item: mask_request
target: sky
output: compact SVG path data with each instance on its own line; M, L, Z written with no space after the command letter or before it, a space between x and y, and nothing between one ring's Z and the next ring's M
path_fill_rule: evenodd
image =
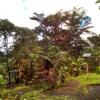
M100 24L99 20L100 18L100 11L98 5L96 4L95 3L96 0L0 0L0 19L7 19L13 23L18 26L25 27L34 28L37 24L37 23L29 19L30 16L31 18L34 12L41 13L45 13L43 14L48 15L54 13L55 13L60 10L61 10L61 9L65 11L66 10L70 10L74 7L83 7L86 11L87 9L87 15L91 17L92 19L91 23L95 27L91 30L97 33L100 33L100 27L99 29Z

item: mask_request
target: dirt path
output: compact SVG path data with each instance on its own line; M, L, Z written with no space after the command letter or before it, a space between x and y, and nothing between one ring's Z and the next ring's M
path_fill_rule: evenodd
M90 86L85 90L81 88L80 87L80 85L78 81L73 80L71 81L64 86L60 87L56 89L51 90L47 93L49 93L49 95L55 95L53 96L62 95L68 96L72 98L76 98L76 100L100 100L100 86ZM78 89L80 88L80 90Z
M67 95L65 94L70 95L75 95L77 93L78 89L79 85L80 86L78 81L72 81L68 83L64 86L60 87L56 89L54 89L48 92L52 95Z

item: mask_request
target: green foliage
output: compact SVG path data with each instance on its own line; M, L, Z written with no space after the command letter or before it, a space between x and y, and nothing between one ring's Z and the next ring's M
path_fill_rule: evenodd
M6 84L7 80L4 79L3 75L0 75L0 87L5 84Z
M85 62L83 58L79 57L77 58L73 58L71 61L73 62L71 63L72 69L69 69L75 71L77 75L77 76L83 72L83 68L85 67L87 63ZM71 67L70 66L70 68L71 68ZM76 76L76 75L75 74L75 76Z
M6 19L2 20L1 18L0 21L0 32L4 32L5 30L9 32L12 31L14 31L14 24L13 24L9 21Z
M4 76L6 76L7 72L5 71L7 70L5 64L0 64L0 74Z
M97 0L96 3L100 3L100 0Z
M15 30L16 34L15 32L14 40L13 51L12 53L14 58L17 57L22 56L20 55L25 55L26 54L27 55L32 52L33 52L33 47L34 49L36 45L35 40L36 42L35 34L32 30L24 27L16 27Z
M91 37L88 37L88 39L93 46L96 47L100 46L100 35L95 35Z
M59 51L57 57L54 62L54 68L57 73L58 71L58 78L59 76L62 77L63 76L65 78L68 72L68 70L70 67L71 60L72 60L68 53L64 51Z
M81 84L87 85L92 84L100 84L100 74L93 73L89 73L87 74L80 75L74 79L78 80Z
M6 19L2 20L4 19L0 19L0 37L2 37L3 41L2 45L3 43L2 48L5 49L6 54L7 53L9 53L10 49L8 46L9 45L8 40L9 36L12 36L13 38L13 32L15 32L15 28L14 24L9 21Z
M99 61L100 63L100 46L98 45L94 45L93 47L85 48L84 52L89 53L91 53L92 56L88 59L88 63L91 67L93 69L92 72L94 70L95 71L96 66L99 66L100 65ZM96 40L95 39L95 41L96 41Z
M87 29L91 28L89 25L89 28L87 24L86 26L80 28L80 20L82 20L86 15L84 10L80 8L79 9L77 8L72 9L74 10L68 11L64 11L66 12L60 11L54 14L52 14L48 16L44 17L43 14L40 14L34 13L34 16L30 19L37 21L39 21L40 22L38 27L35 28L35 32L37 33L37 37L39 33L40 34L43 36L43 40L39 42L43 42L42 48L43 47L44 49L46 45L46 52L49 44L53 44L61 48L61 50L67 50L71 54L75 56L79 55L81 50L82 50L83 47L87 45L85 41L81 39L80 35L84 33L92 33ZM42 20L39 19L43 18L42 19ZM62 27L64 26L65 28Z
M91 48L91 50L90 50L93 56L98 57L100 56L100 46L96 46L98 47Z
M88 51L92 53L92 54L95 58L100 56L100 35L95 35L93 36L88 38L88 39L90 42L92 46L92 47L87 49ZM99 60L99 58L97 59ZM99 62L100 61L98 61L98 62Z
M96 72L99 73L100 73L100 66L97 66L96 68Z

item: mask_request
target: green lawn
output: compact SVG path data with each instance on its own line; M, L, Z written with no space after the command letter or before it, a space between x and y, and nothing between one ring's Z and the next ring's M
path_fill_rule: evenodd
M100 84L100 74L92 73L87 73L89 74L84 74L74 78L74 79L78 80L81 84L86 85L92 84L97 85L95 84Z

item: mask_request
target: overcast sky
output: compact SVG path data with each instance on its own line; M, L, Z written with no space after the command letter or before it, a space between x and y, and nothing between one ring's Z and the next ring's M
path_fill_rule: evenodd
M95 28L93 30L98 33L100 33L100 12L98 8L98 5L96 4L95 3L96 0L0 0L0 19L8 19L16 25L18 26L22 26L32 28L37 24L28 18L31 17L34 12L40 13L44 13L46 15L57 12L58 11L61 9L65 10L69 10L76 6L77 7L84 7L85 10L87 10L87 15L91 17L92 19L92 24Z

